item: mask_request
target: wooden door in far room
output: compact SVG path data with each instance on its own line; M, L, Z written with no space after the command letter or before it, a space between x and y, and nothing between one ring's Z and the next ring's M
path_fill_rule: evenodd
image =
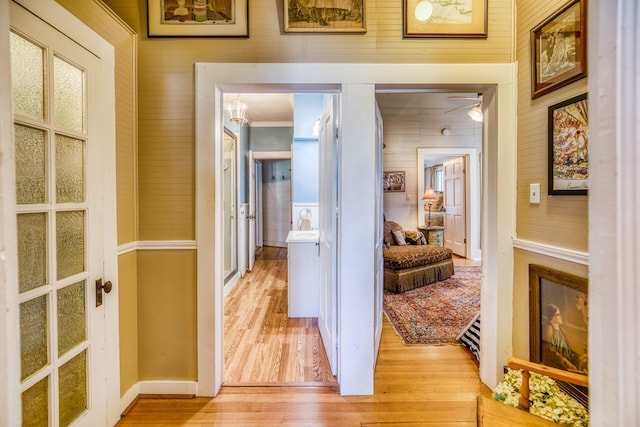
M456 254L466 258L466 207L465 202L466 198L465 191L466 182L465 169L465 157L458 157L452 160L444 162L444 182L445 196L444 200L445 208L445 227L444 234L445 246L451 249Z

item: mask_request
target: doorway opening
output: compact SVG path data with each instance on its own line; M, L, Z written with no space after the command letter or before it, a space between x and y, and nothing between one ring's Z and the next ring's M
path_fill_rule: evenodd
M221 160L220 146L222 138L222 93L240 90L266 92L327 91L341 94L338 198L340 209L336 216L339 226L337 264L337 318L341 320L337 338L340 391L342 395L373 394L375 318L371 285L374 273L371 261L375 243L376 218L368 213L374 211L376 186L375 135L375 98L377 90L434 89L458 85L466 91L483 93L484 117L484 134L482 210L483 255L491 264L483 266L482 285L484 306L481 320L487 327L482 340L483 362L480 367L480 376L487 385L495 387L505 361L503 355L511 352L511 307L503 307L499 302L512 298L513 252L515 192L515 80L515 64L383 64L264 64L197 63L196 71L196 200L198 347L198 394L217 395L223 380L223 306L224 292L220 251L222 246L220 186Z
M305 114L304 108L297 107L295 124L292 110L286 113L288 103L293 107L293 100L315 95L309 94L261 93L224 94L224 97L239 100L245 105L249 124L239 128L237 133L240 140L238 156L240 160L237 179L239 196L237 213L242 241L238 245L238 255L248 272L241 271L237 281L225 286L224 313L224 385L294 385L337 386L337 381L327 357L319 327L318 314L300 315L293 312L290 292L289 255L289 232L298 229L291 216L300 210L300 203L314 205L314 229L319 237L318 169L320 161L318 154L318 136L311 133L322 112L322 104L317 113ZM299 135L299 122L310 125L308 134ZM305 299L319 300L308 290L304 290ZM319 259L320 249L313 245L313 254ZM286 111L274 120L274 111ZM319 101L325 95L319 93Z

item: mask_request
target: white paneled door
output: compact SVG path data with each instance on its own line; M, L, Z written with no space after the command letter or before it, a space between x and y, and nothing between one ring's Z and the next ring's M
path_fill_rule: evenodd
M444 181L445 195L444 199L445 209L445 229L444 234L445 246L453 250L455 254L466 257L466 193L465 157L458 157L450 161L444 162Z
M337 375L337 276L336 272L337 222L337 145L334 104L334 97L328 97L327 105L320 120L318 142L319 140L319 169L323 175L319 182L319 221L320 267L321 273L320 284L318 326L333 374Z
M20 332L20 368L23 426L102 426L115 424L113 406L119 406L117 292L117 267L115 231L115 196L113 58L104 58L82 45L86 40L78 40L55 29L80 24L54 2L48 0L26 1L11 4L11 32L10 37L15 146Z

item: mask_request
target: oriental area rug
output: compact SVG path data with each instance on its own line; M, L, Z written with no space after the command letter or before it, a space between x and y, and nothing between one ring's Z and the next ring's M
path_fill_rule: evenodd
M384 290L384 312L397 333L401 338L404 344L425 344L429 345L452 344L457 344L456 338L480 311L480 298L481 266L456 266L454 275L448 279L398 294Z

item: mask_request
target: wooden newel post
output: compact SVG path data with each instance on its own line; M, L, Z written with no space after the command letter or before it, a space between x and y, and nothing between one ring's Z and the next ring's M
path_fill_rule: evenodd
M520 390L520 396L518 404L519 404L519 408L528 411L530 406L529 396L530 392L529 384L530 376L530 372L527 370L522 370L522 382Z

